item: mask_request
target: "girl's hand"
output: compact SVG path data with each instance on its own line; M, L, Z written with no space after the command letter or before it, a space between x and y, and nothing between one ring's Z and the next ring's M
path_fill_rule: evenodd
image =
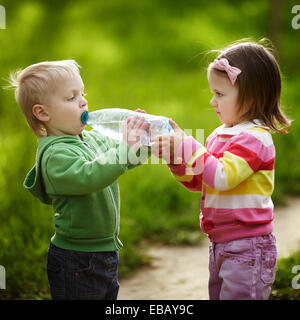
M154 155L160 158L164 158L168 164L182 164L182 157L176 157L176 152L178 147L183 141L186 137L186 135L182 129L171 119L169 121L174 131L173 133L161 135L151 139L152 144L151 148Z
M130 146L131 150L135 153L140 149L141 145L141 137L144 136L149 128L149 124L145 122L145 118L137 116L130 117L126 119L123 128L123 141L126 141L129 146ZM137 112L145 113L143 110L137 109Z

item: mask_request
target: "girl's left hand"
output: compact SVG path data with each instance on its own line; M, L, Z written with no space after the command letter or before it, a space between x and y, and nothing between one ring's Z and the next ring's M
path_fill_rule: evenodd
M164 158L168 164L182 164L182 157L176 157L176 152L178 147L183 141L187 137L183 130L171 119L169 121L174 131L173 133L161 135L151 139L152 144L151 148L154 155L160 158Z

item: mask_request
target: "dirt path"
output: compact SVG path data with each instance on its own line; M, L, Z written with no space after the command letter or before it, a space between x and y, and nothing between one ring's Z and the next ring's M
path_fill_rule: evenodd
M153 258L151 266L144 268L128 278L120 280L120 290L118 299L123 300L150 300L154 299L159 300L184 300L189 299L194 300L208 299L208 292L207 288L208 278L208 249L209 241L207 240L197 246L168 246L152 247L148 250L147 254ZM278 254L279 258L287 256L294 251L300 248L300 198L290 198L288 201L288 206L275 209L274 233L277 239Z

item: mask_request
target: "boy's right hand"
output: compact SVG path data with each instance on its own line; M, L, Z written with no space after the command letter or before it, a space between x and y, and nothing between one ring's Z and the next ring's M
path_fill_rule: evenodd
M124 124L123 131L123 141L126 141L129 146L130 146L131 150L135 153L140 149L141 145L141 137L145 135L145 134L149 129L149 124L145 122L145 118L141 115L140 117L136 115L136 116L131 117L127 118ZM138 108L137 112L145 113L146 112L140 111Z

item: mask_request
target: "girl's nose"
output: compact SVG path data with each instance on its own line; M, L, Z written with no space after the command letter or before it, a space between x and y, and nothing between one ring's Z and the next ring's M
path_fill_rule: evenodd
M210 105L216 107L217 105L215 98L214 96L210 101Z

